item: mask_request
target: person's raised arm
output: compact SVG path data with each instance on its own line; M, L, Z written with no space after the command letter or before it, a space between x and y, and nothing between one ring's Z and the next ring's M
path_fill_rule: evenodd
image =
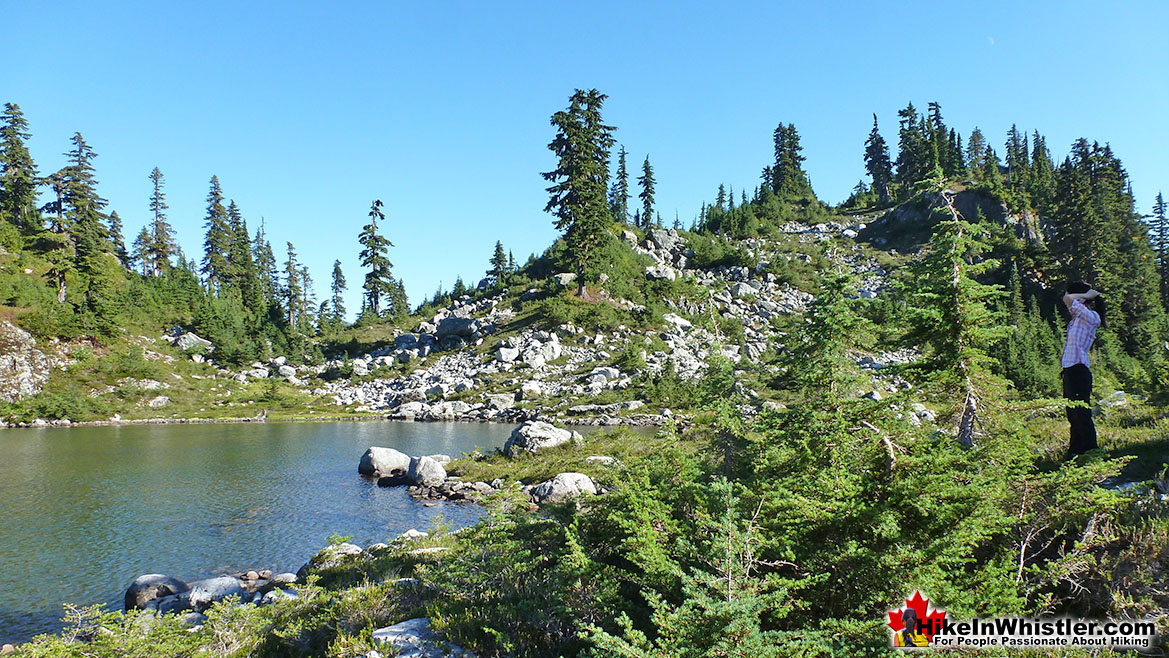
M1100 295L1099 290L1091 289L1084 293L1065 293L1063 300L1066 306L1070 308L1073 302L1077 299L1085 301L1093 299Z

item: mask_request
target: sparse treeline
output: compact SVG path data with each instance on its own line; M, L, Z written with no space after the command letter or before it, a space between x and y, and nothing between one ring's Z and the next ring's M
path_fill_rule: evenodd
M329 297L318 305L310 273L289 241L282 267L278 262L263 221L251 235L242 209L226 195L218 177L212 175L207 196L202 254L197 263L180 249L170 222L164 173L156 167L149 173L148 218L127 248L121 218L98 193L94 150L79 132L73 136L66 166L45 176L40 173L26 145L32 133L19 105L7 103L0 118L0 247L21 257L35 277L5 278L0 289L2 302L27 311L19 321L39 335L69 337L88 335L111 341L125 328L177 324L187 326L217 346L216 360L238 364L282 353L313 358L309 337L345 327L344 297L347 283L339 261L334 263ZM375 202L377 213L358 237L366 273L360 322L402 318L409 312L403 283L392 275L386 250L393 245L378 232L382 203Z

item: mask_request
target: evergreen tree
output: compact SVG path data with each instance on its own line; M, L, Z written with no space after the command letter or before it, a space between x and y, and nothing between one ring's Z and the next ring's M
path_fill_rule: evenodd
M116 211L112 211L108 217L108 233L113 249L113 253L124 268L129 268L129 258L123 234L123 225L120 217Z
M279 286L279 277L277 269L277 264L271 244L266 238L264 218L257 230L253 244L253 257L255 262L263 296L269 303L273 302L277 299Z
M626 152L622 144L619 152L614 183L610 191L610 211L615 220L622 223L628 223L629 219L628 205L630 196L629 185L629 176L626 161Z
M982 160L983 166L980 178L988 191L1001 198L1004 193L1000 171L1000 163L998 157L993 148L988 145L985 150Z
M340 260L335 260L332 272L331 293L331 305L333 318L336 323L342 322L346 313L346 309L344 303L344 293L347 288L347 282L343 273Z
M264 292L255 260L253 256L250 239L246 222L233 199L228 206L229 232L228 272L229 276L228 287L238 293L244 307L253 319L258 319L263 316L265 307Z
M207 212L204 225L206 229L202 267L200 271L205 277L205 282L209 291L213 293L218 291L229 268L228 259L230 248L231 232L227 210L223 203L224 198L217 176L213 175L210 181L210 187L207 198Z
M149 232L149 241L146 246L145 255L148 261L150 273L154 276L159 276L171 266L170 259L175 250L175 241L173 231L168 221L166 213L168 209L164 191L165 179L159 168L155 167L149 176L152 186L149 208L152 215ZM144 261L144 268L148 265Z
M872 189L876 191L882 204L887 204L891 202L891 198L889 186L892 180L892 165L890 161L887 144L879 132L876 113L873 113L873 127L865 144L865 151L864 158L866 170L872 179Z
M1027 182L1027 194L1032 206L1041 216L1049 217L1052 209L1052 204L1055 192L1055 182L1054 167L1050 152L1046 146L1044 139L1036 130L1033 135L1030 165Z
M1151 226L1152 246L1157 258L1157 269L1159 274L1162 306L1169 311L1169 218L1167 218L1167 207L1161 192L1158 192L1152 208L1152 222Z
M150 274L151 261L150 252L151 239L147 229L144 225L133 244L133 249L132 254L134 263L141 267L142 273L144 277Z
M374 200L369 211L370 222L364 226L358 240L363 248L360 253L361 265L369 270L365 276L363 287L366 299L366 307L376 316L380 316L382 298L389 293L392 280L391 270L392 264L388 258L388 247L394 246L390 241L378 233L377 221L386 219L382 209L383 205L380 200Z
M772 189L776 195L786 198L814 197L808 177L802 166L805 159L803 155L798 132L794 124L785 124L781 122L773 133L773 141L775 161L771 169L771 179Z
M640 217L642 222L642 228L650 228L652 223L655 188L655 181L652 168L647 154L643 164L642 175L637 179L642 191L637 195L642 202L642 208L640 213Z
M985 169L984 159L987 146L986 140L979 128L975 127L972 131L966 147L966 165L967 169L977 180L981 180Z
M36 205L39 176L37 168L26 145L27 140L31 137L28 124L19 106L12 103L5 103L3 112L0 116L0 208L0 220L6 219L18 227L25 229L41 229L41 222Z
M552 184L547 190L550 196L544 210L554 215L556 228L564 232L566 256L577 275L578 296L585 296L587 279L596 265L596 258L607 238L610 216L607 204L608 170L608 153L614 142L612 135L613 128L602 123L601 108L607 96L594 89L584 91L577 88L571 98L568 109L556 112L550 122L558 131L548 148L557 156L557 168L541 175Z
M978 279L998 266L997 260L979 258L990 248L985 241L988 231L980 216L977 223L966 222L953 207L951 194L942 192L953 218L939 223L922 260L911 266L910 303L908 307L912 328L908 338L912 343L927 346L928 350L917 366L948 395L957 394L961 399L957 422L958 440L965 447L972 446L984 389L991 380L988 351L1007 334L1007 328L999 325L994 309L1003 294L1001 286L982 283Z
M493 255L490 261L491 268L485 273L495 284L499 285L503 284L506 280L508 272L508 261L503 249L501 241L497 241Z
M510 249L508 252L508 257L507 270L509 274L515 272L517 268L517 264Z
M96 154L79 133L74 133L72 150L66 153L70 163L61 170L62 192L61 198L64 209L64 226L74 246L76 269L84 284L84 324L103 337L112 337L119 328L120 308L117 297L116 282L120 276L119 268L108 256L113 249L102 211L107 202L97 194L93 163Z
M896 165L896 181L900 183L907 189L926 177L929 142L928 137L923 131L924 118L919 116L911 101L904 110L898 111L899 121L899 149Z
M1006 147L1007 185L1006 189L1008 205L1014 210L1021 212L1027 210L1030 206L1027 196L1027 185L1030 174L1030 166L1026 133L1017 130L1014 123L1009 131Z
M302 302L304 293L304 288L302 284L302 269L296 258L296 254L292 243L287 241L287 257L284 267L285 278L282 295L285 306L287 326L291 330L295 330L298 326L298 314L303 308Z

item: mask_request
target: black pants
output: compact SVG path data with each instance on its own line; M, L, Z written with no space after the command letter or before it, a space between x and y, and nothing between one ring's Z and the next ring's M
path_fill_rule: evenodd
M1092 417L1092 410L1089 406L1066 407L1066 413L1070 428L1069 456L1082 454L1097 447L1097 436ZM1067 400L1089 403L1092 391L1092 375L1090 370L1085 364L1079 363L1063 369L1063 395Z

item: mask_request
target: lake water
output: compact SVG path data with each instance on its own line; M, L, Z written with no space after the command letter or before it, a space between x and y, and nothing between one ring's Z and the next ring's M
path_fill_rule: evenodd
M467 423L362 422L174 425L0 430L0 642L16 642L59 629L63 604L105 604L119 610L126 586L141 573L163 573L187 581L245 569L295 571L324 545L331 534L350 535L359 546L386 540L413 527L424 530L439 513L455 526L474 522L482 514L478 506L452 503L429 508L411 499L402 488L380 488L356 474L360 455L371 445L392 447L411 455L442 453L455 456L473 449L501 447L514 426Z

